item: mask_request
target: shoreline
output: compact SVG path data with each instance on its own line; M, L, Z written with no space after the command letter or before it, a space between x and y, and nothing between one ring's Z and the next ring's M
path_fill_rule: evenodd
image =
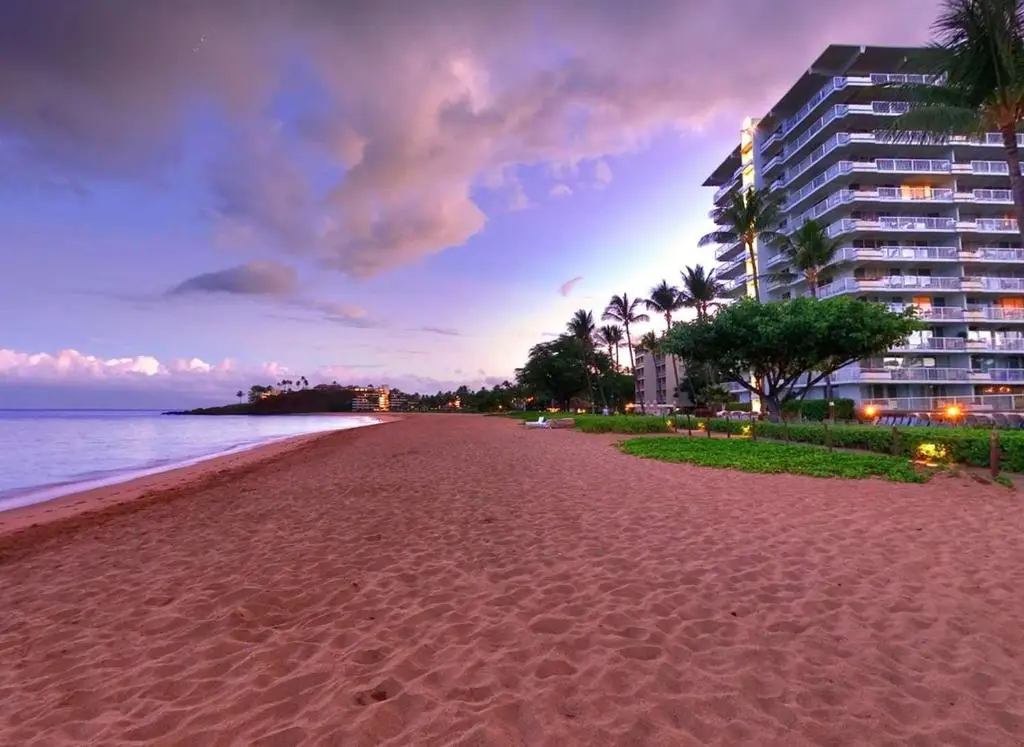
M396 416L372 415L378 422L363 426L289 436L258 444L191 460L124 480L65 493L36 503L0 511L0 543L20 538L19 535L36 534L48 535L59 533L61 526L73 521L131 512L152 501L157 501L171 493L179 493L187 489L199 490L212 477L228 477L302 449L328 437L359 432L400 420ZM4 547L0 544L0 559Z

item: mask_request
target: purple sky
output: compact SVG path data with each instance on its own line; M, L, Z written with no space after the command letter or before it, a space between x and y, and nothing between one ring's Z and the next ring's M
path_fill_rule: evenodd
M829 43L910 44L925 40L938 0L714 0L640 0L630 3L595 0L391 0L266 0L148 0L139 3L67 0L0 0L0 253L0 407L85 406L171 406L229 400L238 387L290 375L355 383L387 383L420 392L510 379L532 343L561 330L574 308L601 310L611 293L642 295L663 277L674 283L683 264L712 263L712 251L696 249L696 238L706 231L712 192L698 185L737 141L742 116L762 113Z

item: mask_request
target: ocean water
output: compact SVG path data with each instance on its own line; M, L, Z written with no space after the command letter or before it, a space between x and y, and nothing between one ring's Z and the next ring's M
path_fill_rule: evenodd
M295 415L291 416L168 416L152 411L104 411L0 410L0 511L29 505L82 490L113 484L303 434L367 426L379 422L372 416Z

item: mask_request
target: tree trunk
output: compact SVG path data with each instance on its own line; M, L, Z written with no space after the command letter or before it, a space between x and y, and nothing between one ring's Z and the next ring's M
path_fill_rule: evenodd
M754 241L745 242L747 250L748 256L751 262L752 274L752 279L754 291L754 297L755 301L760 302L758 270L754 246Z
M812 271L808 271L806 275L812 299L817 299L817 290L818 275L816 270ZM824 395L826 403L832 402L832 389L831 374L825 376L825 393ZM827 419L833 422L834 418L833 407L827 403ZM808 373L808 383L810 380L812 374Z
M675 383L672 398L672 404L674 407L678 406L679 392L680 383L679 378L678 358L674 355L671 355L672 359ZM670 312L665 314L667 326L667 334L671 331L672 321Z
M1005 159L1008 167L1012 193L1018 224L1018 230L1024 242L1024 179L1021 174L1021 162L1020 153L1017 143L1017 136L1016 127L1012 124L1001 129L1003 137L1005 153Z

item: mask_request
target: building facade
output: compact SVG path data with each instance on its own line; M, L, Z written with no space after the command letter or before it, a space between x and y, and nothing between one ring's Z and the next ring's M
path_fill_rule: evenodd
M388 387L383 386L381 387L359 387L354 390L355 394L352 405L353 412L386 412L391 410L390 391Z
M715 188L716 206L737 191L753 186L783 195L783 232L790 233L810 218L820 222L841 245L836 264L827 272L829 282L817 288L819 299L847 294L885 303L896 311L912 304L928 328L915 334L902 349L839 370L832 379L834 395L892 411L934 411L955 403L979 410L1024 410L1024 250L1014 212L1002 135L991 132L982 137L953 137L947 142L895 142L887 127L910 106L889 83L932 82L909 67L914 49L830 45L766 116L744 122L739 145L704 183ZM782 268L782 258L772 246L755 246L755 263L738 241L716 249L717 272L730 298L754 294L752 275L758 273L762 301L781 300L809 293L805 283L771 280L772 268ZM823 396L822 385L810 396Z
M642 408L649 413L664 412L689 404L689 398L678 393L679 380L683 375L683 366L675 356L658 354L643 350L636 350L634 354L635 360L634 380L635 384L635 394L634 407L638 412Z

